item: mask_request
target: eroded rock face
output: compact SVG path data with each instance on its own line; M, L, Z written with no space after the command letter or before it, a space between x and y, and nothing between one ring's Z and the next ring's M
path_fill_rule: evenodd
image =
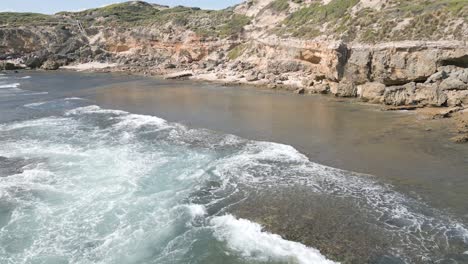
M382 101L386 86L384 84L376 82L369 82L371 83L366 83L358 86L357 89L357 93L362 100L368 102L375 103L379 103Z
M289 37L283 38L269 30L268 23L255 16L272 16L271 12L259 12L272 1L264 0L258 2L252 2L252 6L242 4L235 11L252 18L251 24L243 27L240 33L217 37L199 33L196 29L203 26L210 18L188 22L192 28L170 22L164 24L147 26L122 24L102 25L97 21L77 27L77 21L70 23L70 17L55 17L65 23L54 26L25 26L0 28L0 59L5 60L3 68L13 68L7 58L19 59L26 67L52 70L69 63L108 62L120 65L118 70L155 75L165 75L178 72L191 71L195 75L230 82L244 82L289 87L293 90L304 87L304 93L328 93L342 97L359 97L364 101L398 106L403 105L427 105L440 106L465 105L468 86L468 48L464 41L407 41L370 44L351 42L336 37L309 39ZM75 19L81 19L77 14L68 14ZM302 2L290 6L300 7ZM253 7L263 7L258 10ZM258 26L265 24L265 28Z

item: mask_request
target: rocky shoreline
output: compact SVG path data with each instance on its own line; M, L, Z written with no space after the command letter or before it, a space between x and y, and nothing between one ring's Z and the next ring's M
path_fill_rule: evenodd
M292 34L286 37L278 32L287 27L298 15L313 14L332 5L335 12L339 1L334 0L317 7L305 0L299 4L293 1L262 0L258 1L247 1L235 7L220 11L206 11L192 8L178 7L171 8L135 1L75 13L65 12L40 18L48 22L36 25L14 20L0 26L0 70L31 69L56 70L60 68L101 72L121 72L151 76L162 76L168 79L188 79L220 82L228 85L245 84L291 91L298 94L329 94L336 97L357 98L361 101L376 104L382 104L386 110L418 110L429 108L435 118L451 118L457 121L455 142L468 142L467 112L468 104L468 47L466 39L468 28L458 16L466 11L464 6L456 14L450 10L459 6L447 6L453 32L438 26L426 36L409 34L411 16L399 22L389 33L386 28L378 28L383 35L379 42L365 42L360 23L350 24L346 32L355 35L354 39L336 33L324 32L313 38L299 37ZM385 6L378 0L375 5L368 6L366 1L357 4L343 7L341 15L349 14L354 19L360 20L359 12L373 10L381 15L394 11L398 4ZM386 35L394 35L399 32L409 40L387 41ZM412 16L438 16L428 8L421 13L414 13ZM306 23L316 23L313 17L304 17ZM375 28L384 26L375 21ZM292 26L289 33L297 33ZM138 21L133 17L139 13Z

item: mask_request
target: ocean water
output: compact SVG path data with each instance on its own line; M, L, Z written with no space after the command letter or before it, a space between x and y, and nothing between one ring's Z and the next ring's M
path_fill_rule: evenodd
M412 199L370 176L319 165L288 145L250 140L233 135L172 123L156 116L136 114L124 111L99 107L94 101L79 97L55 97L48 93L21 89L23 81L34 81L34 77L19 77L3 75L0 81L0 102L3 115L14 115L15 119L2 116L0 127L0 263L299 263L339 263L339 259L331 260L312 245L305 245L269 232L252 220L238 217L229 209L248 200L251 195L273 186L277 188L299 186L328 200L345 199L360 209L356 213L363 215L361 226L372 226L388 239L388 245L374 263L468 263L468 230L464 223L449 214L430 207L424 201Z

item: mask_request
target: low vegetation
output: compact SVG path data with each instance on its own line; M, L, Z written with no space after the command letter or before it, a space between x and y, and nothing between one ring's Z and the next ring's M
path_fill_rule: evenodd
M239 44L229 51L228 56L228 57L230 60L234 60L240 57L245 51L248 47L247 44Z
M302 38L314 38L322 35L331 36L348 41L357 41L370 42L415 39L422 40L437 40L449 36L458 36L459 40L463 38L461 28L464 23L468 23L468 0L391 0L384 3L381 9L363 8L359 9L355 8L360 0L332 0L326 5L316 2L302 8L291 14L274 32L282 36L290 36Z
M0 25L5 26L15 26L34 25L38 25L52 23L57 23L58 19L53 16L41 14L33 13L18 13L8 12L0 13Z
M288 11L290 7L289 2L288 0L275 0L269 4L266 8L272 10L277 13Z
M142 2L128 2L107 6L102 8L86 10L81 12L71 13L72 12L60 13L60 15L79 20L87 27L94 26L114 26L125 27L154 26L161 27L165 25L170 25L183 28L194 31L204 36L217 37L226 37L240 33L245 25L250 24L250 19L245 16L236 14L229 10L222 10L218 11L210 10L202 10L198 8L192 8L180 6L172 8L163 8Z

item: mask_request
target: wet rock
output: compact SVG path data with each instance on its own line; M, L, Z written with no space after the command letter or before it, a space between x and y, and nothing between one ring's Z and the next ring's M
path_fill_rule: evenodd
M5 177L13 175L22 173L23 171L23 167L27 165L28 165L28 163L25 159L17 158L9 158L0 156L0 177Z

